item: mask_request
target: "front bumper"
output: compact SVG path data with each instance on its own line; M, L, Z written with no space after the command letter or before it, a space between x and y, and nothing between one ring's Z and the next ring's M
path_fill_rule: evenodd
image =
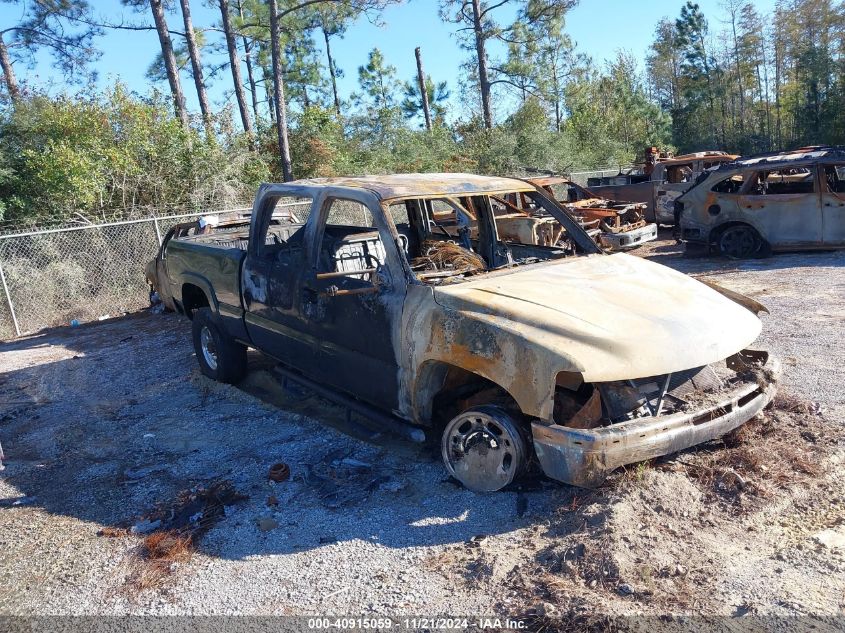
M611 250L623 250L633 248L647 242L652 241L657 239L657 225L652 223L630 231L616 233L602 232L600 238L602 246Z
M573 429L558 425L546 425L539 422L532 423L533 445L544 473L551 478L573 485L590 488L598 486L610 472L621 466L677 452L724 435L745 423L762 410L774 397L776 390L776 379L780 371L780 362L770 357L763 367L772 379L768 383L745 382L726 393L715 403L698 410L656 417L646 417L594 429Z

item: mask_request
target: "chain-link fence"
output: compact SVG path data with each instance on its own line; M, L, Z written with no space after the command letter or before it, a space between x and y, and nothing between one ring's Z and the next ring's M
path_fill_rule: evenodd
M75 319L81 322L135 310L148 305L149 298L144 273L145 264L156 256L161 239L174 224L198 218L200 214L174 215L75 227L27 232L0 236L0 280L3 286L0 301L0 340L60 324L67 324ZM248 209L214 212L224 217Z

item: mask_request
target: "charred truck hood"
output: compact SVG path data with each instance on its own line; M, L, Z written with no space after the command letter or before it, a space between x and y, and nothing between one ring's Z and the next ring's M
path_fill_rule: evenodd
M717 290L669 268L634 256L616 254L588 256L518 268L453 285L435 287L434 298L441 307L459 312L462 316L508 332L516 339L546 349L550 355L558 356L562 370L581 372L584 382L602 382L633 379L676 372L720 361L751 344L760 333L761 323L755 315Z

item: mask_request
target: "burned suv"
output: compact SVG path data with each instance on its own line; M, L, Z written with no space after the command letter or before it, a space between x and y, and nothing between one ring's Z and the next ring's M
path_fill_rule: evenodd
M193 340L201 372L220 381L237 382L246 372L246 347L251 346L278 360L282 373L410 438L438 437L445 468L469 489L487 492L503 488L535 463L554 480L593 487L616 467L680 450L722 435L747 421L768 403L774 392L775 363L765 353L746 349L760 333L759 304L730 291L708 286L664 266L624 254L606 255L556 201L527 181L462 174L411 174L352 178L317 179L263 185L257 193L250 226L166 240L153 268L162 300L193 319ZM493 204L518 192L551 216L564 233L547 244L527 243L501 234ZM299 209L281 219L273 210L293 203ZM451 231L440 222L448 217L455 225Z
M774 250L791 250L845 247L845 151L826 148L806 148L796 151L749 158L724 165L712 171L676 201L675 212L679 219L679 235L691 250L713 249L728 257L741 258L765 255Z

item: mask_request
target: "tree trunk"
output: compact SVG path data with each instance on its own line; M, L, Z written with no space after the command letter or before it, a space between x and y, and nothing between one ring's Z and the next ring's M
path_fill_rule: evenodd
M415 53L417 68L418 81L421 94L421 101L424 115L426 130L431 131L432 125L429 102L421 56L421 48L416 46Z
M766 56L765 40L761 38L761 57L763 66L764 86L764 90L762 94L764 95L766 128L767 151L771 151L773 142L770 101L769 89L769 83L768 64Z
M2 38L2 33L0 33L0 65L2 68L10 100L14 103L19 98L20 92L16 77L13 69L11 60L9 56L7 48Z
M259 120L259 105L256 82L255 82L252 58L252 44L247 37L243 36L242 40L244 47L248 81L250 88L251 100L255 124L257 127Z
M487 64L486 47L486 39L482 24L480 0L472 0L473 16L473 29L474 33L478 66L479 83L481 96L482 113L484 125L486 129L492 129L493 125L493 119L491 107L491 85L489 79Z
M189 123L184 95L181 85L172 45L164 13L162 0L150 0L150 5L159 39L169 84L174 101L175 112L185 130L189 127Z
M341 114L340 101L338 93L337 84L335 64L331 51L330 42L330 37L324 26L322 30L324 37L328 64L331 80L335 108L338 118L342 116Z
M555 129L558 134L561 130L561 118L560 95L560 90L558 74L558 69L556 63L551 64L552 79L552 83L554 95L555 125Z
M211 116L211 111L204 83L199 49L197 45L191 17L190 4L189 0L180 0L185 30L185 35L189 54L192 66L194 81L206 132L210 136L213 132L213 124Z
M270 26L272 61L272 70L274 89L274 97L277 125L276 124L283 180L287 182L293 180L292 164L290 154L288 134L287 115L283 80L281 68L281 51L277 0L268 0L270 12Z
M775 101L776 123L776 143L777 149L782 149L782 130L781 107L781 65L782 61L777 44L774 51L775 61Z
M739 127L740 135L744 141L745 131L745 91L743 83L739 46L736 25L736 11L734 7L731 7L731 21L734 51L735 65L737 76L737 88L739 99Z
M235 93L244 130L250 138L250 144L254 143L254 133L245 98L239 58L235 36L231 26L228 0L219 0L219 4L221 12L222 24L225 36L233 79Z
M271 125L275 127L276 121L275 102L273 86L272 74L267 66L262 65L262 72L264 88L265 88L266 102L268 108Z
M711 146L714 147L718 144L717 131L717 126L715 112L715 104L714 93L711 76L711 72L707 56L707 50L705 46L703 33L699 33L699 41L703 59L703 66L707 83L707 96L709 104L711 139Z
M254 121L257 127L259 123L259 112L257 90L256 83L254 77L252 58L252 53L253 43L244 34L242 41L244 49L247 72L250 89ZM243 9L241 0L237 0L237 5L240 18L243 20Z

